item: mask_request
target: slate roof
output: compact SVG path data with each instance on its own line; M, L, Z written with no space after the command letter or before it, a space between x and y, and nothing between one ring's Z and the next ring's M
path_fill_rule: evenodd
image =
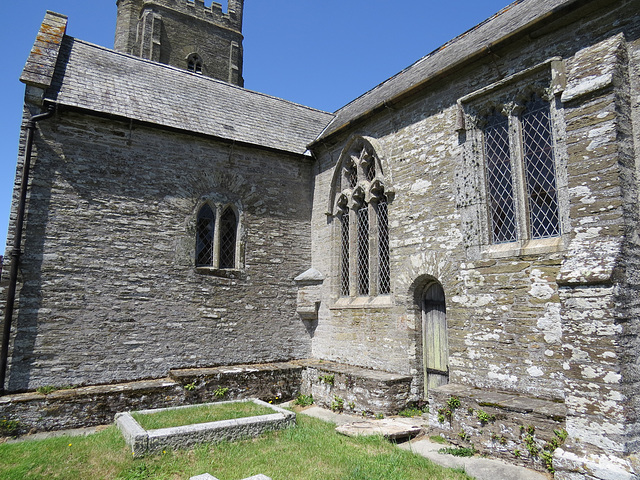
M66 36L62 40L56 70L45 97L62 105L82 108L92 111L213 136L232 141L241 142L304 155L307 146L319 135L334 115L317 110L169 66L131 56Z
M351 124L359 118L365 116L447 70L463 63L478 54L489 49L497 43L523 30L542 19L550 16L556 11L568 5L579 3L581 0L517 0L492 17L422 58L415 63L335 112L336 117L318 139L323 139Z

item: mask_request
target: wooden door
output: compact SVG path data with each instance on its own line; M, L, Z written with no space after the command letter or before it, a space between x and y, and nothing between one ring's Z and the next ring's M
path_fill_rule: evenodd
M433 283L426 288L423 298L422 309L423 359L425 383L425 397L429 390L448 383L449 379L449 363L445 297L444 291L439 284Z

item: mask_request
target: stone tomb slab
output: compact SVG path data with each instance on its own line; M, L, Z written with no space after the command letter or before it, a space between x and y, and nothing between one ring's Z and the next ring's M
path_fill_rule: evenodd
M360 436L364 436L381 435L390 440L396 440L412 438L422 433L423 427L417 424L420 422L413 422L409 419L393 419L372 420L365 420L341 425L336 428L336 431L344 435L353 437Z
M296 417L295 413L256 399L251 400L222 402L157 409L134 412L118 413L115 418L116 424L121 431L127 444L131 447L133 455L137 457L152 453L160 452L166 449L174 449L187 448L198 444L240 440L245 438L256 437L266 432L293 427L296 423ZM151 414L163 411L190 408L201 406L249 402L274 410L273 414L255 416L175 427L151 430L145 430L134 418L130 413Z

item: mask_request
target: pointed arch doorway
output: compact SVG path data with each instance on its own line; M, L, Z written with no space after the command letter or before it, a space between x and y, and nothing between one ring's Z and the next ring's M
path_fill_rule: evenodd
M433 282L425 287L421 300L423 351L424 381L424 388L425 398L428 394L429 390L448 383L449 379L449 357L445 294L443 288L439 283Z

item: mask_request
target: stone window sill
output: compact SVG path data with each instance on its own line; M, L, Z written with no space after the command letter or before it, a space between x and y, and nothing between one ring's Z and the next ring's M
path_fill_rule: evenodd
M196 267L195 271L197 274L229 279L233 279L242 280L246 279L246 274L244 271L237 269L224 269L209 267Z
M390 295L379 295L381 296L370 297L366 296L354 297L341 297L329 308L333 310L344 309L357 309L380 308L390 308L394 306Z
M501 244L490 245L486 246L482 249L482 254L489 258L499 258L514 257L530 255L537 255L561 252L565 250L564 241L563 236L534 240L525 240Z

